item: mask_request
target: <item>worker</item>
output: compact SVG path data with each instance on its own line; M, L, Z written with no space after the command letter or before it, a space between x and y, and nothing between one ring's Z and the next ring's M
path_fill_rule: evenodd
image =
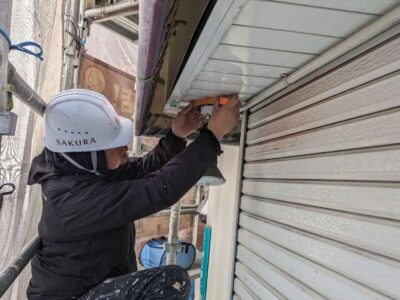
M33 159L28 180L29 185L37 183L42 187L43 210L38 230L41 242L38 251L32 260L32 277L27 290L28 299L187 299L190 289L190 281L186 270L178 266L164 266L159 268L137 271L136 259L134 251L135 231L132 222L169 207L179 200L201 177L208 167L214 163L221 152L220 141L238 122L239 102L236 96L226 105L219 108L217 103L206 127L190 145L186 147L186 137L201 127L203 120L199 112L191 104L179 113L173 123L172 128L150 153L140 158L127 158L128 145L132 136L132 122L118 115L103 95L85 89L73 89L59 93L48 104L44 118L44 131L45 147L41 154Z

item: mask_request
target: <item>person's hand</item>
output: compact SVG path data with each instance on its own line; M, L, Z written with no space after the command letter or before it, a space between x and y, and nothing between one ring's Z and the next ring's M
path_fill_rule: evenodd
M203 118L199 111L194 108L193 104L189 104L180 112L178 114L172 125L172 130L173 134L181 138L185 138L194 131L201 127L203 122Z
M237 95L233 95L231 99L225 106L219 107L218 101L215 102L213 112L208 123L208 129L213 132L216 138L220 141L224 135L228 133L236 126L238 122L239 116L240 103Z

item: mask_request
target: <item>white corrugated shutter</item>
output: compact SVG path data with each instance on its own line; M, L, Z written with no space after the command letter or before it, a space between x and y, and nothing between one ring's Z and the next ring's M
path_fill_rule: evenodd
M319 77L275 101L249 113L237 243L233 299L400 299L400 38L396 37Z

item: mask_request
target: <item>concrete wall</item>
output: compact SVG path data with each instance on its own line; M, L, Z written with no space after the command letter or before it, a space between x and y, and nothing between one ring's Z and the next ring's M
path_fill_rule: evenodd
M234 219L234 215L236 184L238 170L239 146L222 146L224 152L219 160L218 165L226 180L225 185L210 188L208 204L208 212L207 223L212 227L210 255L207 288L207 299L212 300L216 299L220 300L224 299L228 299L231 292L227 291L231 277L227 269L230 259L231 248L234 247L232 238L235 230Z

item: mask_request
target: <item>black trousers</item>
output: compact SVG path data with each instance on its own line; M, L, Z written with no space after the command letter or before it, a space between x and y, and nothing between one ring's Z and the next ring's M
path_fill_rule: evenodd
M170 265L140 271L113 278L108 279L90 290L79 299L82 300L91 300L100 299L104 300L108 299L111 300L118 299L122 300L129 299L173 299L184 300L188 299L190 291L190 279L186 270L180 266Z

